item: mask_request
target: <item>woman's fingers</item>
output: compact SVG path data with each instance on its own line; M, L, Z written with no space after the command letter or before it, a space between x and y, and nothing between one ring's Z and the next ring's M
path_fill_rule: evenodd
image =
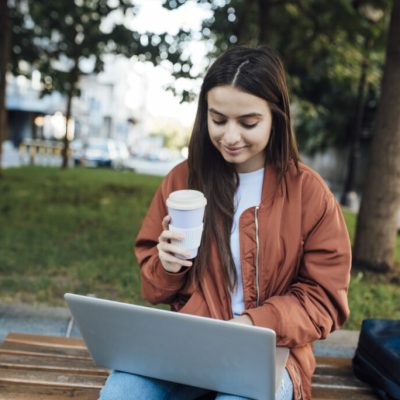
M159 238L159 242L167 242L170 240L183 240L184 237L179 233L174 231L164 230L161 234Z
M188 260L183 260L176 257L164 251L159 249L159 256L162 263L165 269L170 272L178 272L181 268L183 266L187 267L191 267L192 266L192 262Z
M179 258L176 256L180 256L187 259L191 255L184 249L170 242L175 240L179 241L183 239L183 237L180 233L176 232L169 231L169 224L171 220L170 216L168 215L163 218L162 222L162 226L163 230L158 239L159 241L157 247L159 255L160 260L165 269L170 272L178 272L183 266L188 267L192 267L192 262L188 260Z
M162 223L162 227L164 231L167 231L169 228L169 224L171 220L171 217L168 215L167 215L163 218Z
M157 245L158 249L163 251L166 253L172 254L179 255L185 258L189 258L190 254L184 249L180 247L170 243L166 242L161 242Z

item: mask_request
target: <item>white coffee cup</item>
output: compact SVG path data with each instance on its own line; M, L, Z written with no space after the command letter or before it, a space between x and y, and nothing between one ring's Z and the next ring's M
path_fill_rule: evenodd
M207 201L202 192L194 190L179 190L171 193L167 199L166 202L171 220L169 227L169 230L179 232L185 238L182 240L173 240L171 241L174 245L184 249L190 254L189 259L196 257L200 245L203 228L203 220L205 208Z

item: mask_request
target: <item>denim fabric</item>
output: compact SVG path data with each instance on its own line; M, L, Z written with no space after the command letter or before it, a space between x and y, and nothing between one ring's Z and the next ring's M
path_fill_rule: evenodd
M100 394L100 400L193 400L210 392L209 390L179 384L122 372L118 371L113 371L108 378ZM293 385L286 368L282 378L282 383L277 393L276 400L292 400L293 396ZM234 395L220 393L216 395L216 400L245 400L246 398Z

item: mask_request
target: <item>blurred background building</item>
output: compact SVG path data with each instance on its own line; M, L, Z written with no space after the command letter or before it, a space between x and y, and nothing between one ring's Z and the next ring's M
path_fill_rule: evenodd
M9 135L8 139L17 147L25 139L44 138L45 134L56 138L57 135L53 128L58 115L65 109L65 99L57 92L41 97L41 93L40 74L36 70L32 75L31 80L21 75L15 77L9 73L7 77L6 107L8 115L8 129Z
M145 74L136 71L133 63L127 59L110 57L107 62L104 71L97 75L86 75L79 82L80 96L73 99L72 109L73 129L70 135L70 139L85 139L89 137L101 137L121 140L133 146L145 135L147 116L146 102L148 78ZM30 79L20 75L16 77L9 74L6 98L6 106L8 114L8 125L9 139L16 147L26 139L40 139L59 140L64 136L65 122L64 114L66 98L56 91L49 95L41 96L40 74L35 70Z

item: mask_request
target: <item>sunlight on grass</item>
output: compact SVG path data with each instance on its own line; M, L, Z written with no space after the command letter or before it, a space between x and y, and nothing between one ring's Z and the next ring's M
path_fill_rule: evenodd
M27 168L7 170L0 186L2 195L0 201L0 235L1 239L0 272L0 300L8 302L18 300L63 305L63 293L68 290L83 293L95 293L101 296L140 303L138 267L133 252L133 243L153 194L161 179L157 177L151 177L105 170L72 169L65 171L48 168Z
M64 305L63 294L67 291L85 294L94 292L97 296L123 301L145 304L140 295L139 269L133 253L133 243L149 204L162 178L140 175L134 173L97 169L72 169L65 171L53 168L26 167L6 170L0 184L0 302L20 302ZM400 318L400 290L398 285L381 283L355 271L352 278L349 295L351 314L345 328L358 329L363 318L369 317ZM356 216L344 210L344 215L352 240L355 232ZM400 261L400 237L397 243L397 260Z

